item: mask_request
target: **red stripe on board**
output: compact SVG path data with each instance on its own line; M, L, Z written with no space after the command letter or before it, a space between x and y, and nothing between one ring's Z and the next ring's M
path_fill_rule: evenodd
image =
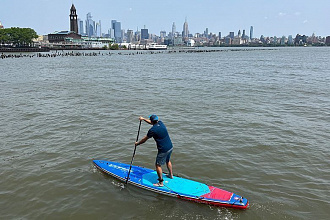
M225 201L229 201L231 198L233 193L227 191L211 186L209 186L210 193L205 194L200 197L202 197L207 198L220 200Z

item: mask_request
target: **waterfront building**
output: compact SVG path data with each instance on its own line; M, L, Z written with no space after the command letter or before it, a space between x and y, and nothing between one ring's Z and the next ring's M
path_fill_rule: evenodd
M295 40L294 44L297 45L305 45L307 42L307 37L308 36L304 35L297 34Z
M263 43L267 42L266 41L264 36L262 35L261 34L260 41Z
M141 37L142 41L144 39L149 39L149 36L148 29L144 28L145 29L141 29Z
M182 41L182 36L177 36L179 37L175 37L173 42L174 46L183 46L184 44L183 39Z
M48 39L49 43L62 43L66 41L66 40L70 38L71 39L81 39L81 35L79 35L72 31L61 31L59 32L55 32L51 34L48 34Z
M184 38L188 38L189 31L188 30L188 23L186 18L183 26L182 38L183 37Z
M191 39L190 38L187 42L187 46L190 47L194 47L195 45L195 40Z
M231 45L232 41L232 39L229 35L228 37L225 37L225 44L230 45Z
M253 26L251 26L250 29L250 40L254 39L253 38Z
M326 45L330 46L330 36L327 36L326 39L325 44L326 42Z
M87 17L86 20L86 35L89 37L91 37L95 35L95 23L92 19L92 16L90 12L89 12L86 17Z
M78 33L78 23L76 9L73 3L70 10L70 31L72 31L76 33L77 35Z

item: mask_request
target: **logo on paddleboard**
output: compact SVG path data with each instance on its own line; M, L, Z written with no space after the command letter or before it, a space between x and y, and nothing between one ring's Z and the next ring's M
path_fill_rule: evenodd
M113 164L109 164L109 167L111 167L115 169L120 170L124 172L128 172L128 169L123 167L118 166ZM131 173L133 173L133 170L131 170Z

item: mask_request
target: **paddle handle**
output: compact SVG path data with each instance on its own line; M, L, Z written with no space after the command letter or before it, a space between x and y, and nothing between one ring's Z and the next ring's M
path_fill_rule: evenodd
M127 178L125 184L127 184L129 179L130 172L132 167L132 165L134 158L136 150L136 146L137 147L135 144L133 155L131 161L129 170ZM140 130L142 121L140 120L138 131L137 138L136 137L136 142L138 141L139 137Z

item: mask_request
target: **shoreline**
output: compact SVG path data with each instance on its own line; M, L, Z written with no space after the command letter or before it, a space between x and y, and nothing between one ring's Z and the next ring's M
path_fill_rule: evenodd
M276 48L265 48L261 49L251 48L233 48L225 49L203 48L196 48L192 49L182 48L176 48L178 49L162 50L88 50L91 52L83 52L80 50L74 51L76 50L59 50L49 51L45 53L39 52L32 54L26 53L14 53L16 54L8 53L0 53L0 59L11 58L44 58L67 57L80 57L84 56L88 57L93 56L105 56L120 55L129 56L133 55L162 54L188 53L203 53L238 52L246 51L267 50L279 50Z

